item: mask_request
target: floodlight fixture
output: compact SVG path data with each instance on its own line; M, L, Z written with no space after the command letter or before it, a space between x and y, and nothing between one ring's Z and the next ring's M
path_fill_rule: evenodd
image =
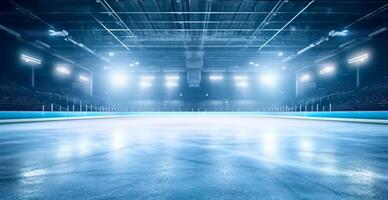
M180 76L176 75L169 75L165 76L165 79L169 81L176 81L180 79Z
M41 64L41 60L25 54L21 54L21 58L25 63L33 65L39 65Z
M247 76L241 75L235 75L237 76L233 76L233 79L237 81L247 80L249 78Z
M209 78L211 81L219 81L223 80L224 77L221 75L210 75Z
M331 74L335 71L335 67L332 65L328 65L323 67L322 67L319 72L320 75L324 75Z
M85 75L81 75L80 74L79 79L84 82L89 82L90 80L91 79L87 76Z
M364 53L359 55L358 55L349 59L348 58L348 63L351 64L359 64L363 63L368 60L369 56L369 53Z
M171 88L177 87L178 85L178 83L173 81L167 81L166 83L166 87Z
M311 80L311 76L308 74L304 74L300 76L299 81L304 82L310 81Z
M246 88L248 86L248 82L246 81L239 81L238 83L237 81L235 85L238 87L242 88Z
M143 75L145 76L141 76L140 78L142 81L147 80L147 81L151 81L155 79L155 76L147 75Z
M57 73L65 75L70 75L71 73L71 71L68 67L64 66L60 66L62 65L58 66L57 66L55 70L56 70Z
M141 81L140 82L140 87L144 88L148 88L152 86L152 82L143 80Z

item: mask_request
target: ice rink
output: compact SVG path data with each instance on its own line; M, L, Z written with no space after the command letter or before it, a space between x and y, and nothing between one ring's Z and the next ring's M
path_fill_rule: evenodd
M62 121L0 125L0 199L166 199L386 199L388 195L388 125L254 117L163 116L165 117L136 117Z

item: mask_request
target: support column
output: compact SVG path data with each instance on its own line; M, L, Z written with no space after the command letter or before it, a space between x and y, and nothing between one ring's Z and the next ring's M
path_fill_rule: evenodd
M35 88L35 65L32 65L31 68L31 87L34 88Z
M199 87L199 86L201 82L201 70L203 67L203 60L204 52L202 51L186 51L185 53L186 59L187 79L189 87Z

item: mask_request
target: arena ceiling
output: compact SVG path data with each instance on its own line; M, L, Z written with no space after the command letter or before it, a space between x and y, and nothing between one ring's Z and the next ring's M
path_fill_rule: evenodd
M1 29L21 35L23 40L32 42L88 68L97 73L105 67L131 68L130 63L139 62L138 70L186 70L188 52L203 52L201 70L245 70L280 69L285 65L289 71L309 65L320 58L334 54L347 46L357 45L386 29L388 18L388 1L383 0L187 0L15 0L13 1L0 1L0 21Z

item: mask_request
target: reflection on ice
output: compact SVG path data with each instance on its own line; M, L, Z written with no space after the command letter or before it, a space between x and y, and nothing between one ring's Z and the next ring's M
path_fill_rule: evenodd
M38 170L33 170L24 172L23 171L22 176L27 178L30 177L41 176L46 174L46 171L42 169L36 169Z
M263 134L261 140L262 138L262 151L263 155L271 158L275 158L276 157L278 152L277 135L273 133L269 132Z
M71 144L65 143L64 144L60 144L58 148L57 155L58 158L62 159L66 159L70 157L71 157L72 152L72 148Z
M112 149L114 150L118 150L124 147L125 147L126 138L125 131L121 129L115 129L112 138Z
M82 137L78 143L78 151L79 155L84 156L84 155L88 155L90 153L91 147L90 139L85 137L83 137L83 139Z
M314 146L311 140L306 138L302 138L301 140L300 138L299 144L298 155L303 158L310 159L314 157L315 153L313 152L314 150Z

